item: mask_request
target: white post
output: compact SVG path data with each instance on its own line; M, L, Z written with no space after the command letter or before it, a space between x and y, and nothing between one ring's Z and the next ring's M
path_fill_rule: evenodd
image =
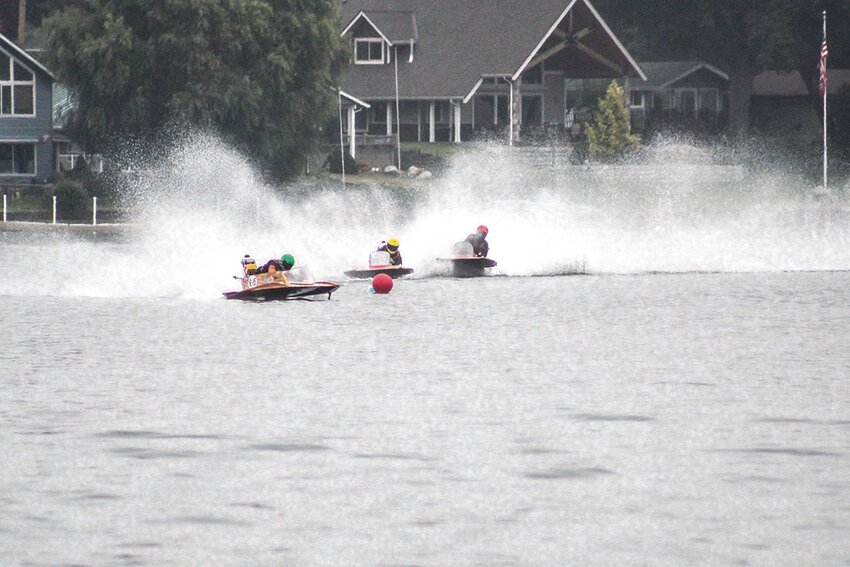
M434 143L436 135L435 122L436 115L435 108L435 101L432 100L430 103L429 112L429 143Z
M7 196L4 192L3 197L3 222L6 223L7 221Z
M393 116L391 104L387 104L385 110L386 132L386 136L392 136L393 132Z
M422 139L421 132L422 121L421 110L421 101L417 101L417 142L421 142L421 137Z
M455 143L461 143L461 104L458 100L454 107L454 124L455 128L454 135L455 133L454 139Z
M823 103L823 189L825 193L828 189L827 174L828 147L827 142L827 103L828 89L826 84L824 84ZM822 50L826 48L826 12L824 9L823 14L823 43ZM821 69L821 74L825 76L826 70L826 55L822 53L822 57L823 69Z
M348 108L348 123L349 145L349 152L352 158L356 157L356 140L355 111L354 104Z
M54 195L52 198L52 224L56 224L57 220L57 197Z
M92 224L93 226L97 225L97 198L96 196L92 198Z
M513 133L514 121L514 96L513 81L509 81L510 89L510 97L509 104L510 114L509 121L510 119L509 134L509 146L513 146L513 141L514 137Z

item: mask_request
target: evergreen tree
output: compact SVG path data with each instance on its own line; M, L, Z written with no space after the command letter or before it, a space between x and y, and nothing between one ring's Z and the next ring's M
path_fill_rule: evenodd
M69 130L93 151L108 151L111 141L126 136L141 140L158 136L166 124L185 123L211 128L253 158L262 168L277 178L291 177L302 170L305 156L320 142L320 130L336 109L334 89L345 63L345 51L337 29L339 0L79 0L73 6L49 17L44 23L48 36L47 63L79 104L70 120Z
M637 136L630 133L630 116L625 104L624 90L616 81L612 81L607 89L605 97L600 99L596 116L593 123L587 126L587 137L589 145L589 150L592 156L605 160L617 159L623 156L630 150L636 147L638 142Z

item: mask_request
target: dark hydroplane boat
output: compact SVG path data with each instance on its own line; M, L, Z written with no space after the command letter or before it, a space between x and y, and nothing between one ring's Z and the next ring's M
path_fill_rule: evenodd
M443 257L437 258L437 261L444 265L450 265L453 277L479 277L485 275L485 270L496 266L497 262L489 258L474 255L472 245L466 241L462 241L455 244L453 248L453 255L449 257Z
M252 274L241 277L233 276L241 282L242 290L222 293L226 299L251 300L259 301L268 300L294 299L327 294L329 300L332 293L338 289L340 285L330 282L316 282L307 268L298 266L285 271L276 271L269 273Z
M358 279L368 279L380 274L385 274L394 279L410 274L415 271L411 268L407 268L400 265L392 265L387 251L375 251L370 254L369 267L357 268L343 272L347 277Z

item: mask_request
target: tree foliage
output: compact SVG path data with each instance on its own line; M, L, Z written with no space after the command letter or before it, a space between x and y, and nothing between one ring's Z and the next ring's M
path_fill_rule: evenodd
M822 10L826 9L831 15L828 25L832 37L846 36L850 17L850 8L846 0L773 0L769 2L748 0L679 0L675 2L659 2L655 0L599 0L599 5L614 24L615 30L624 29L637 48L639 58L646 60L694 59L707 61L723 68L730 73L730 127L737 132L745 130L748 124L750 99L753 77L762 69L783 70L799 69L805 80L813 87L820 44ZM835 43L836 53L839 59L847 57L850 51ZM840 48L846 53L837 53Z
M587 136L590 154L596 157L605 160L615 159L621 157L636 146L638 142L637 136L630 133L630 119L629 112L625 105L624 90L616 81L612 81L607 89L605 97L600 99L597 113L593 123L589 124L587 128Z
M301 171L304 158L320 141L320 130L334 111L334 87L346 61L338 29L338 0L76 0L75 5L48 18L44 23L48 36L47 62L60 82L68 86L78 105L70 120L69 130L92 151L106 151L113 140L125 136L144 140L160 135L166 126L177 123L211 128L256 160L260 166L277 178L289 177Z

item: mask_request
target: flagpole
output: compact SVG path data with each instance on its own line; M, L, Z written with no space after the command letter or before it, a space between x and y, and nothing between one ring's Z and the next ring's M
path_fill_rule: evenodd
M395 90L396 124L396 143L397 147L398 169L401 170L401 159L400 136L400 115L399 92L398 67L398 52L397 47L394 47L395 78Z
M827 180L828 146L827 137L827 98L828 90L826 81L824 81L823 90L823 189L825 193L827 190ZM826 12L824 9L823 14L823 50L826 45ZM826 56L822 54L822 62L823 68L821 71L821 76L826 78Z
M342 111L342 103L341 88L337 86L339 115L339 129L340 149L341 169L343 189L346 189L345 167L344 152L343 120ZM354 135L350 131L349 135Z

